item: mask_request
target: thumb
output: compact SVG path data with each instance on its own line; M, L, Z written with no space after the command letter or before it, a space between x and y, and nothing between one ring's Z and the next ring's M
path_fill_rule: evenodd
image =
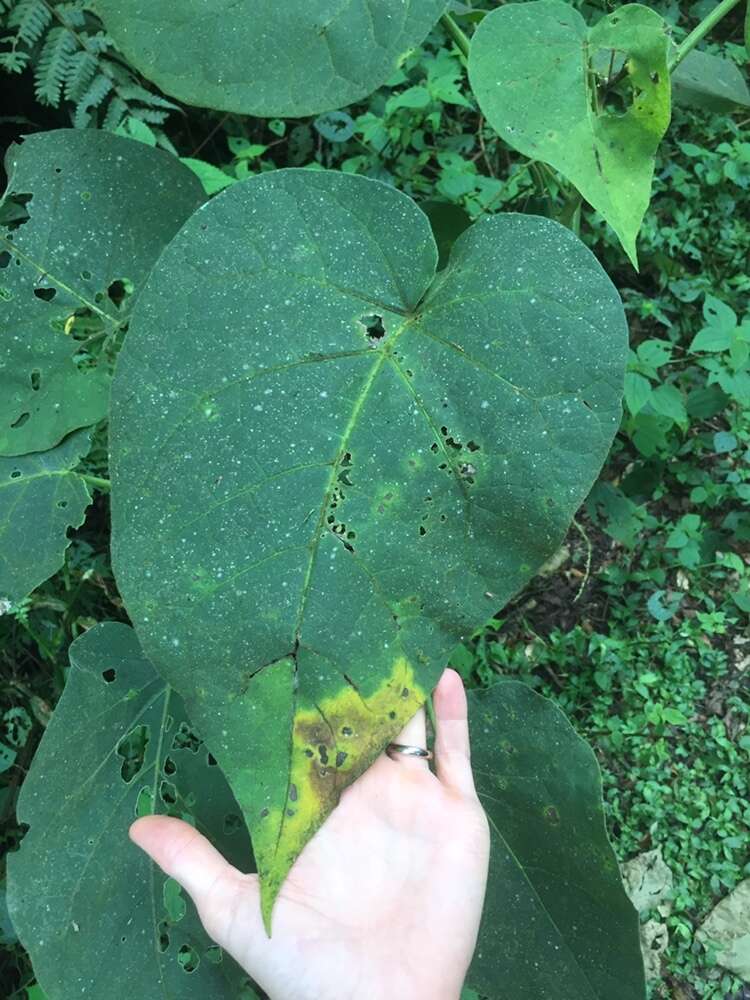
M443 785L468 797L476 796L471 766L467 700L460 674L451 669L445 669L433 694L436 721L435 750L437 776Z
M260 913L259 890L257 876L244 875L226 861L220 853L201 833L184 821L170 817L153 815L138 819L131 825L129 833L131 840L148 854L164 873L173 878L187 891L195 904L206 931L213 940L231 952L234 917L241 911L245 931L250 935L258 933L265 939ZM257 928L250 926L253 922L251 915L257 913Z

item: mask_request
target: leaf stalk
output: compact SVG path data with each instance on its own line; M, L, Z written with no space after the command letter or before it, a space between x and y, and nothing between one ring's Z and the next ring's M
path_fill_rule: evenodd
M740 0L723 0L694 28L676 49L668 65L669 73L673 73L675 69L692 50L713 28L728 13L742 1Z
M111 481L103 478L78 472L77 474L80 479L100 490L105 492L109 492L111 485Z
M468 60L470 45L470 40L452 16L446 13L442 15L440 19L441 23L447 32L455 42L464 57Z

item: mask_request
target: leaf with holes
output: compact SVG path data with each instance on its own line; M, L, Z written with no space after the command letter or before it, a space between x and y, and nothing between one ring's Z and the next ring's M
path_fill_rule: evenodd
M141 73L168 94L193 105L266 117L302 117L336 109L361 99L382 85L394 71L399 57L423 40L443 12L447 0L284 0L193 0L176 14L173 0L97 0L96 8L119 49Z
M111 452L114 564L118 583L149 658L182 695L225 772L250 826L262 881L265 917L290 865L351 781L364 770L423 702L455 645L510 598L555 550L602 464L620 420L627 331L621 301L596 259L570 231L545 219L506 214L484 219L457 238L447 269L435 275L437 251L427 218L408 197L377 181L327 171L281 170L235 184L193 217L165 251L141 298L114 377Z
M93 130L59 130L30 136L10 150L5 163L10 180L0 211L6 221L0 234L0 455L17 455L51 448L73 429L93 423L107 415L110 369L101 350L102 342L127 326L131 306L156 257L186 219L202 202L202 191L196 178L171 155L134 141ZM85 330L77 340L76 326Z
M105 623L84 634L71 646L71 670L62 698L43 737L19 797L18 817L30 826L19 851L9 856L9 907L15 929L31 957L37 977L49 1000L72 1000L83 995L98 997L165 997L249 1000L256 995L245 987L245 974L208 939L189 898L126 838L129 825L138 814L163 813L180 816L208 834L231 862L245 869L252 858L247 834L237 819L238 808L221 774L188 724L181 702L144 658L133 630L123 624ZM50 873L54 873L54 892L50 892Z
M495 998L502 982L502 995L524 1000L555 996L556 1000L644 1000L645 988L638 917L623 888L615 856L606 834L599 769L592 751L575 732L560 709L519 682L502 682L488 689L468 692L472 763L477 791L490 820L492 843L486 899L478 941L467 981L479 994Z
M529 3L504 5L483 18L471 42L468 76L483 114L508 144L533 160L543 160L564 174L613 228L632 263L637 266L635 240L649 202L655 153L670 121L670 85L667 63L668 38L665 21L655 12L637 3L623 6L588 29L579 12L560 0L535 0Z
M672 75L672 94L674 103L719 112L728 112L750 107L750 91L741 71L733 61L699 50L692 50L678 65Z
M80 430L70 435L56 447L47 451L14 457L0 457L0 601L16 603L60 568L68 546L67 529L81 526L91 498L85 482L74 470L92 444L89 430Z

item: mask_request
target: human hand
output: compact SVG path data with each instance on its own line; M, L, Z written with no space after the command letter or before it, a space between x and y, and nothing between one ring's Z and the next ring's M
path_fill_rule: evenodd
M268 939L261 919L258 876L239 873L196 829L176 818L157 816L140 818L131 827L131 838L191 895L207 932L275 1000L457 1000L475 947L483 904L489 857L489 823L475 792L470 762L466 696L459 675L447 668L434 692L436 776L423 758L383 755L341 795L340 802L303 850L283 884L273 910L272 938ZM426 747L425 712L421 708L395 741Z

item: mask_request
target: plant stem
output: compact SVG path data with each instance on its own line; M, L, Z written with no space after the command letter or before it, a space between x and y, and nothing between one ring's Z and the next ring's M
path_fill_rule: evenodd
M671 74L674 70L687 55L713 28L726 14L741 2L741 0L723 0L705 17L677 48L669 63L668 69Z
M78 477L88 483L102 491L109 492L111 485L110 480L82 473L77 473Z
M441 23L448 33L456 43L461 52L466 59L469 56L470 42L468 37L459 26L453 17L446 13L440 17Z

